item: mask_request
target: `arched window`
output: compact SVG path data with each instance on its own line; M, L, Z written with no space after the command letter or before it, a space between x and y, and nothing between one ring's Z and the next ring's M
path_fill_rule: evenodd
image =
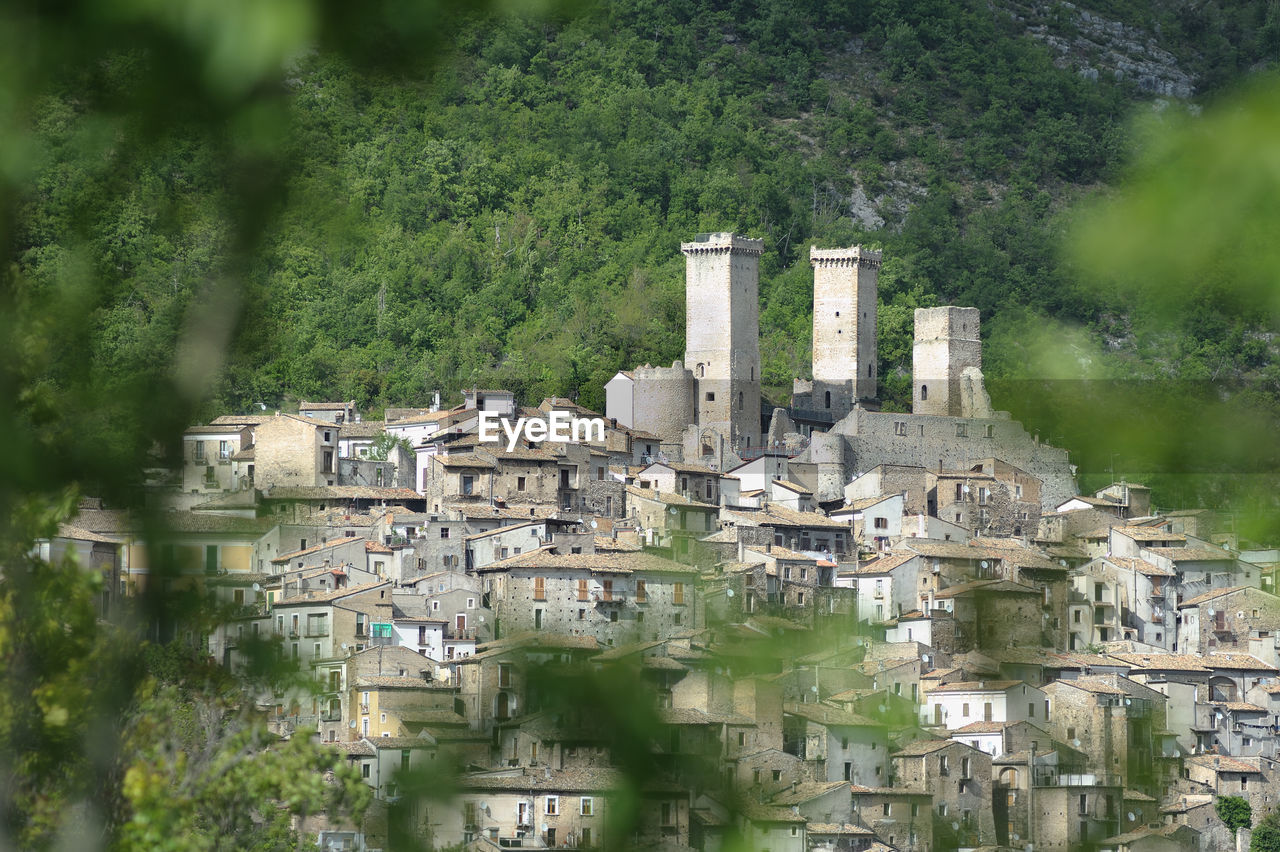
M704 377L705 373L705 368L703 364L699 363L697 366L697 376L700 378Z
M830 410L831 407L831 392L828 390L825 394L825 407Z
M921 385L921 400L928 400L928 394L927 385Z

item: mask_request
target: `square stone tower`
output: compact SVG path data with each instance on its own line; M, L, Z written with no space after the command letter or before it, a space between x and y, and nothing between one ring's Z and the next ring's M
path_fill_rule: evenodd
M697 425L718 430L739 447L760 445L760 401L759 308L758 295L759 260L764 242L722 232L698 235L693 242L681 244L681 251L686 257L686 345L684 366L692 371L697 384Z
M977 308L947 306L934 308L916 309L914 316L913 383L913 414L962 417L961 377L964 370L970 366L981 369L980 315Z
M878 271L881 265L882 253L857 246L826 250L812 246L809 259L814 270L814 301L812 359L813 375L812 406L819 411L830 411L836 420L846 415L858 401L876 399L878 390L877 359L877 315Z

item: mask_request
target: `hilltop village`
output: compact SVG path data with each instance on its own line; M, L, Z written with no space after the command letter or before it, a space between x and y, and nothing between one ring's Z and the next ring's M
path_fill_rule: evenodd
M916 311L912 413L882 412L877 395L876 301L881 254L864 248L814 249L813 376L797 378L788 408L761 406L758 314L758 241L720 232L686 243L687 338L684 361L621 372L608 383L603 414L557 398L524 408L510 391L469 389L458 404L386 410L383 420L366 420L353 402L302 402L295 412L229 413L185 430L179 468L150 471L154 502L165 507L165 540L147 549L142 522L91 499L41 550L49 559L71 550L105 576L104 615L147 586L150 559L166 558L223 605L228 615L206 635L185 633L218 663L237 670L257 643L274 643L315 685L256 696L278 735L316 737L358 769L377 799L364 826L309 824L324 849L376 849L387 844L387 807L404 804L413 834L429 848L631 848L878 852L985 848L1153 852L1234 849L1237 840L1214 811L1220 796L1245 798L1256 821L1279 805L1280 645L1275 551L1245 551L1211 511L1157 511L1145 486L1123 481L1081 496L1065 451L1045 444L991 404L983 385L978 310L951 306ZM598 423L582 440L555 440L553 423L569 420ZM173 638L184 626L158 625L158 639ZM511 428L485 441L486 422Z

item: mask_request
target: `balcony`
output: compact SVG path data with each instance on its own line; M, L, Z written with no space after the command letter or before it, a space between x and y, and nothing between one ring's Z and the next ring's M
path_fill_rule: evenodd
M321 722L328 723L336 723L342 721L342 713L340 708L331 708L321 712L320 717Z
M1037 787L1095 787L1110 786L1117 787L1121 786L1121 778L1117 775L1098 773L1061 773L1051 768L1043 767L1037 769L1034 775L1033 784Z
M625 594L615 593L597 593L592 596L595 603L602 605L621 605L625 604L627 599Z

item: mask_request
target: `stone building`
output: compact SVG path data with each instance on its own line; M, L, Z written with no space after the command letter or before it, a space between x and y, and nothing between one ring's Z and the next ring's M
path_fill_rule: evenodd
M968 368L981 369L981 351L979 311L975 308L947 307L923 308L915 310L915 336L913 352L913 413L957 417L976 416L972 406L964 403L966 391L964 383Z
M882 253L858 246L835 249L819 249L814 245L810 251L810 262L814 270L814 301L812 347L813 382L795 381L792 405L801 409L811 409L837 420L843 417L858 403L862 402L874 407L878 406L877 323L878 272L881 265Z
M698 235L693 242L680 245L686 259L686 346L684 362L676 362L669 368L646 366L617 374L606 386L606 414L619 423L660 435L664 446L682 454L683 434L690 425L720 433L735 447L758 447L761 442L758 278L763 242L723 232Z
M701 604L697 569L644 553L559 553L546 548L487 565L478 572L486 577L486 587L501 635L513 635L532 630L561 635L593 637L601 644L621 644L643 638L663 638L701 625Z
M254 486L260 489L276 486L296 487L335 485L337 481L338 438L339 429L336 425L286 414L278 414L255 426L254 432Z
M995 843L995 830L992 814L992 765L990 756L972 746L950 739L914 741L892 755L894 783L906 789L931 793L939 825L935 827L935 837L950 835L960 847L972 847Z

